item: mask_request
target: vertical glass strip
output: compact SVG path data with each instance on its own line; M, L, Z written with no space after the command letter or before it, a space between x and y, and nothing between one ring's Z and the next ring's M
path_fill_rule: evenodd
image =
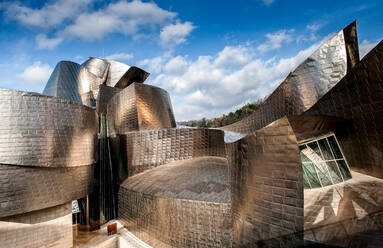
M331 150L326 140L326 138L319 140L318 142L324 158L326 160L333 160L334 158L332 154Z
M328 141L335 157L337 159L343 159L343 157L339 147L336 141L334 136L333 135L329 137L328 136Z
M331 178L329 177L328 172L326 166L327 165L323 162L321 163L314 163L315 169L317 170L318 174L319 177L322 184L322 186L327 186L332 184Z
M307 144L309 148L310 147L319 157L323 159L321 153L319 149L318 143L315 141Z
M312 188L316 188L321 187L321 184L312 163L302 163L305 171L307 175L309 181Z
M343 181L342 178L342 177L338 169L336 162L332 161L328 161L327 164L329 171L334 183L339 183Z
M352 177L347 165L345 161L343 160L337 160L337 162L339 166L341 172L344 179L344 180L351 179Z

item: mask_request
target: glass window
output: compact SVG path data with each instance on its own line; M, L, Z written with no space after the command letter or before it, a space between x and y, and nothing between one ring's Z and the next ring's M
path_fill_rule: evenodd
M336 141L334 136L330 136L329 138L328 136L328 141L331 147L332 151L333 152L336 159L342 159L343 157L339 147Z
M330 174L334 183L339 183L343 181L342 178L342 177L335 161L328 161L327 164Z
M307 144L309 148L311 148L321 159L322 157L322 156L317 143L316 141L312 142Z
M316 172L314 168L312 163L303 163L303 167L308 177L309 181L310 184L312 188L322 187L321 186L321 185Z
M345 180L352 178L351 174L345 161L343 160L338 160L337 162L339 166L341 172L344 179Z
M345 159L343 158L341 150L337 143L336 138L333 134L329 135L329 136L316 139L312 141L299 145L301 159L303 167L303 171L304 189L322 187L334 184L340 183L353 177L352 176Z
M315 168L317 171L319 177L322 184L322 186L327 186L332 184L332 182L330 178L330 176L327 170L326 165L325 163L314 163Z
M326 139L322 139L318 141L320 148L322 152L323 156L325 160L333 160L334 158L331 151Z

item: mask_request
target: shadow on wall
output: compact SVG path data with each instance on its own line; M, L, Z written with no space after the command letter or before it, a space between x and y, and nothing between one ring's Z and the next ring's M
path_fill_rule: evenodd
M305 221L304 225L305 233L305 239L311 241L320 242L347 247L356 242L369 244L382 243L382 238L373 233L383 229L383 195L380 193L383 186L383 180L353 172L353 179L340 184L317 189L305 190Z

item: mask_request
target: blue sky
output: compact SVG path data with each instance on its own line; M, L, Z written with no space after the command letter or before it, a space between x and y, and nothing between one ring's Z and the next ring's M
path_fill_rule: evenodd
M241 0L237 1L221 0L136 1L118 0L112 1L78 0L26 1L0 1L0 59L0 87L29 91L42 92L49 75L59 60L69 60L81 63L91 56L110 58L145 69L152 74L146 82L163 88L170 93L177 121L203 118L212 118L236 109L244 104L261 98L272 92L275 87L324 40L356 19L361 53L363 55L383 38L383 1L369 1L351 0L343 1Z

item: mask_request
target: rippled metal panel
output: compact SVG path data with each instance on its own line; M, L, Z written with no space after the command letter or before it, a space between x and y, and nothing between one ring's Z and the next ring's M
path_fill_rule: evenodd
M109 86L114 87L116 84L120 79L128 70L130 67L130 66L120 62L112 60L106 60L110 65L110 66L107 78L106 85Z
M352 120L346 125L335 133L346 158L352 170L374 176L379 178L383 178L383 165L382 163L383 157L383 55L383 40L372 50L333 88L325 95L310 109L304 114L311 115L328 115Z
M127 167L128 177L149 169L151 169L170 162L204 156L209 156L226 157L223 133L221 130L204 129L173 129L165 129L145 131L135 132L130 132L125 135L120 135L120 141L123 163Z
M128 179L122 184L119 193L119 220L132 232L141 239L154 247L231 247L232 229L227 176L227 160L223 158L205 157L189 160L179 161L139 174Z
M153 86L138 83L134 83L120 92L114 95L108 104L107 110L108 126L109 135L114 136L117 134L124 134L130 131L156 129L176 127L174 116L169 95L166 91L160 88Z
M95 150L96 144L98 123L95 111L81 104L53 97L33 93L4 89L0 89L0 114L1 118L0 127L0 163L6 164L32 166L53 167L69 167L92 164L96 162Z
M356 27L354 22L324 43L308 58L291 73L265 101L258 110L248 117L234 124L223 127L222 129L232 131L243 133L250 133L255 131L282 117L301 114L313 105L327 92L345 76L348 69L347 66L353 66L358 58L357 46ZM352 60L348 62L348 57ZM355 30L354 33L349 30ZM345 40L345 31L347 36Z
M0 217L11 216L41 209L55 206L69 202L83 197L92 192L93 169L92 165L63 168L53 168L31 167L12 165L8 165L0 164L0 195Z
M80 71L80 65L76 63L68 61L60 61L56 66L49 79L43 91L44 95L54 96L72 101L82 103L81 98L78 89L78 75Z
M232 200L231 205L233 217L234 232L233 247L256 247L264 245L266 247L296 247L302 244L303 238L303 182L302 167L296 138L287 118L282 118L236 142L226 145L228 156L231 194Z
M127 87L131 84L135 82L138 83L143 83L147 78L151 74L137 67L133 66L129 68L129 69L120 79L115 86L115 87L120 88L122 89Z

